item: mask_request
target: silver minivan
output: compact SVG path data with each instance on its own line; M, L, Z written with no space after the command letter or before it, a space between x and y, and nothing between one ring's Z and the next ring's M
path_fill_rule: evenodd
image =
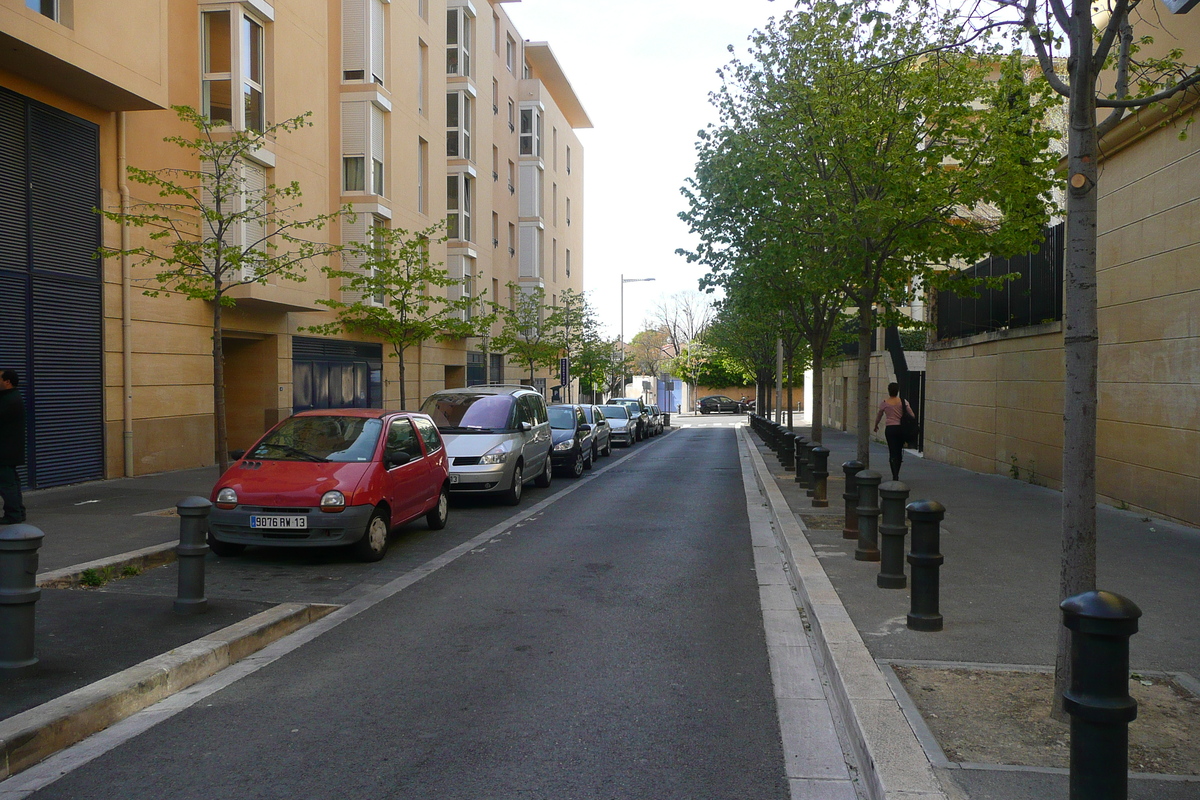
M528 386L506 385L477 385L468 387L438 391L426 399L420 410L433 419L445 443L450 463L450 488L452 492L482 492L499 493L503 501L512 506L519 503L525 482L532 476L536 486L547 488L552 480L551 450L552 437L545 400L540 393Z

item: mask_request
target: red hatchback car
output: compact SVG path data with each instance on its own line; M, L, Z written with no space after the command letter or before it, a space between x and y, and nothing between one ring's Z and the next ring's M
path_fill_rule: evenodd
M267 433L223 474L212 490L208 545L218 556L237 555L248 545L317 547L351 545L360 559L373 562L384 557L389 531L424 514L431 530L443 529L448 519L448 463L443 442L432 420L424 414L373 409L334 409L303 412L284 420Z

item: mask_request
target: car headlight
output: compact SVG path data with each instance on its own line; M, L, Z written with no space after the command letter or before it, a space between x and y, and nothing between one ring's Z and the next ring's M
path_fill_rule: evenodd
M495 447L480 457L479 465L495 465L505 463L510 453L512 447L511 442L507 441Z
M227 487L220 490L216 496L216 504L218 508L227 509L232 509L236 507L238 503L238 499L236 491L231 488Z
M572 449L575 444L575 439L568 439L553 446L553 451L566 451Z
M343 510L346 506L346 500L345 495L341 492L334 489L323 494L320 501L320 507L323 512L335 513Z

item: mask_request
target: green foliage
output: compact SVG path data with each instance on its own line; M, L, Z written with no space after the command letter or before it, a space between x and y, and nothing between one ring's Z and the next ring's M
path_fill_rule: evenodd
M311 240L310 235L349 210L307 217L301 214L301 191L298 183L258 185L247 166L254 154L280 135L310 126L311 112L266 127L263 131L230 130L187 106L173 106L180 120L194 128L194 135L164 137L164 141L178 146L196 167L149 170L128 166L128 179L156 191L160 200L135 204L125 211L98 210L104 217L120 224L149 230L150 243L125 250L104 245L99 251L101 257L131 256L137 265L154 269L154 282L144 293L155 297L162 291L179 292L188 298L235 305L227 290L250 283L265 283L271 275L295 281L305 281L304 265L340 249L337 245Z
M317 301L333 310L338 317L333 322L304 327L299 330L328 335L347 330L354 330L389 343L400 366L400 398L402 408L406 405L404 354L408 348L430 339L451 340L480 334L495 319L489 314L480 314L481 299L459 293L455 288L464 286L464 278L451 276L442 262L430 262L429 244L445 242L443 222L414 233L399 228L373 227L366 241L347 244L341 267L325 268L329 277L342 280L342 299L322 299Z
M546 313L546 292L541 286L522 287L511 281L507 285L513 299L513 305L509 307L494 305L494 309L502 325L502 331L492 339L492 348L529 367L529 380L533 381L537 367L556 368L562 347L562 340L557 336L558 320Z

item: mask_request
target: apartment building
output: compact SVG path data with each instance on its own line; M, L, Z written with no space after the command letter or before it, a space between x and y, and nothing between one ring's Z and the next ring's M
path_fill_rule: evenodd
M0 0L0 360L21 372L31 425L27 483L39 487L213 464L212 305L167 293L152 298L153 270L132 259L97 259L99 246L129 248L147 242L146 231L101 221L94 208L114 210L157 199L147 187L128 181L126 169L199 168L165 136L194 134L170 108L189 105L235 129L255 129L309 112L311 125L277 138L242 164L248 186L299 183L306 215L328 213L348 204L357 214L312 234L334 244L363 240L373 225L419 231L445 218L452 239L430 250L461 281L448 292L504 299L507 282L544 287L550 303L566 288L581 289L583 153L573 129L591 125L547 45L522 41L500 4L434 0L295 0L286 4L200 0ZM223 338L229 447L245 447L265 428L296 410L322 407L399 405L399 368L388 344L364 335L316 336L304 329L333 319L319 300L344 296L342 282L326 277L319 262L304 264L304 282L275 278L233 289L236 305L223 311ZM406 357L406 394L410 408L437 388L463 385L477 372L486 339L424 342ZM491 358L490 379L515 378L499 358Z

